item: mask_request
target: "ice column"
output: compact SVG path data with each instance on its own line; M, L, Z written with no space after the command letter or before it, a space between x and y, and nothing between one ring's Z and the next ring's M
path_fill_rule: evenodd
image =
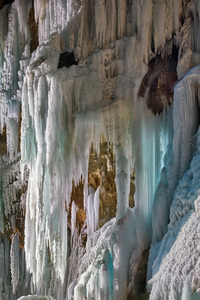
M124 150L122 146L117 146L116 149L116 178L117 198L117 216L116 214L117 219L120 219L126 214L128 206L129 193L130 189L130 167L128 158L126 157L125 148Z
M77 210L75 202L73 200L72 204L71 213L71 236L73 237L76 233L76 210Z
M100 188L99 186L95 193L94 198L94 204L95 220L95 229L96 231L99 227L99 204L100 200L99 196L100 190L99 192Z
M199 122L199 88L200 84L199 80L200 68L196 67L189 71L186 75L176 86L174 91L173 114L173 139L172 144L165 156L165 166L162 171L162 176L155 194L152 214L153 212L153 240L158 241L162 238L162 234L166 232L168 221L169 209L173 196L174 191L180 179L188 168L195 149L195 135L197 131Z
M87 198L86 204L87 214L87 233L89 237L93 232L97 230L99 225L99 187L95 192L91 192Z
M137 103L134 104L133 109L132 126L131 124L132 136L132 151L134 159L136 192L135 195L135 209L136 221L139 235L138 238L144 243L150 244L152 232L152 209L154 194L160 179L160 174L164 164L164 158L169 140L170 122L169 122L171 113L169 107L168 111L164 111L162 115L153 115L151 111L146 106L145 100L139 99Z
M19 234L17 231L14 235L13 233L11 248L10 252L11 268L11 272L12 280L13 290L14 294L15 294L19 281Z
M0 179L0 232L3 233L4 233L4 209L3 204L2 189L2 179Z

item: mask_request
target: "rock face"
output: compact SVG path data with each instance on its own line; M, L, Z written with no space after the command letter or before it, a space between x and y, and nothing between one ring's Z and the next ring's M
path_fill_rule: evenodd
M171 55L165 54L163 58L161 55L156 55L149 63L148 67L148 71L145 75L143 79L139 90L138 95L145 98L147 103L148 108L155 114L157 113L160 114L166 106L171 104L173 99L173 93L174 87L177 81L177 74L176 70L178 58L178 49L175 47L173 47Z
M108 221L112 218L116 216L117 195L116 193L115 172L116 174L115 167L115 158L113 154L113 150L112 145L107 145L109 144L106 142L100 144L100 153L98 157L95 151L91 151L88 170L89 177L88 180L89 185L93 186L96 190L100 185L100 197L99 218L99 227L101 227Z

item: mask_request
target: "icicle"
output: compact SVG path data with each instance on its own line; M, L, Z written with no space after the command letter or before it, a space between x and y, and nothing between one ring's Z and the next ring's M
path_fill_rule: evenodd
M2 179L0 179L0 232L3 233L4 233L4 209L3 205L2 192Z
M117 147L116 152L116 181L117 195L118 193L117 200L117 217L118 221L120 219L126 214L128 206L128 200L130 188L130 167L129 162L126 156L125 157L124 149L121 147Z
M76 213L77 209L76 205L74 201L72 201L71 216L71 236L74 237L72 236L76 235Z
M20 300L56 300L52 297L47 295L42 296L34 295L30 295L26 296L23 296L17 299Z
M94 193L90 193L87 199L87 233L89 237L94 231L95 229L95 219L94 202Z
M11 268L12 283L13 287L13 291L14 295L16 293L19 281L19 275L20 277L19 270L19 234L17 231L14 235L13 233L11 248L10 252Z
M94 230L100 229L99 228L99 206L100 200L99 195L100 191L100 187L97 187L99 188L95 191L94 198L94 204L95 220L95 225L94 223L95 227Z
M192 291L190 286L189 283L185 282L183 286L183 291L181 300L187 300L192 298Z

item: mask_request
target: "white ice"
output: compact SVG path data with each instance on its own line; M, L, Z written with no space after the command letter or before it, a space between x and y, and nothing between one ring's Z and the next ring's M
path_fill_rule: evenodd
M154 242L151 247L149 260L148 283L148 287L151 292L150 299L175 299L182 297L181 299L193 299L193 296L198 298L196 291L199 287L199 266L198 262L199 256L199 236L198 232L199 216L199 179L200 157L199 152L200 130L197 131L199 120L198 112L199 110L199 76L200 68L199 66L192 69L177 85L175 90L173 110L174 114L174 134L171 155L167 172L167 181L165 177L165 187L160 185L158 189L160 196L155 204L154 215L157 211L158 214L166 213L166 201L169 201L169 194L173 194L173 201L170 208L169 221L166 234L163 239L159 242L161 236L158 222L154 222ZM164 205L163 212L159 208ZM176 186L179 179L180 179L177 188ZM193 89L196 85L196 91Z

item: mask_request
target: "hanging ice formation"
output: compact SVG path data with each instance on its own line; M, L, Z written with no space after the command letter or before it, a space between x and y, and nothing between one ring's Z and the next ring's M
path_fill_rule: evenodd
M150 299L199 299L198 263L199 255L198 241L199 203L199 104L200 68L195 66L200 62L199 26L200 1L118 0L105 1L97 0L86 1L64 0L32 1L16 0L11 4L4 7L0 12L0 112L1 134L7 134L7 156L3 157L0 163L0 299L56 299L79 300L84 299L119 300L128 299L144 291L145 274L140 279L140 267L150 246L147 277L147 290L150 294ZM132 182L135 175L134 209L129 203ZM60 55L63 51L69 61L64 68L65 60L59 63ZM32 50L33 37L38 34L39 41ZM114 198L110 193L112 184L112 192L117 194L116 212ZM180 80L175 83L172 79L174 70ZM173 105L169 106L165 104L170 101L174 89ZM92 175L89 166L95 155ZM102 143L107 147L101 152Z

